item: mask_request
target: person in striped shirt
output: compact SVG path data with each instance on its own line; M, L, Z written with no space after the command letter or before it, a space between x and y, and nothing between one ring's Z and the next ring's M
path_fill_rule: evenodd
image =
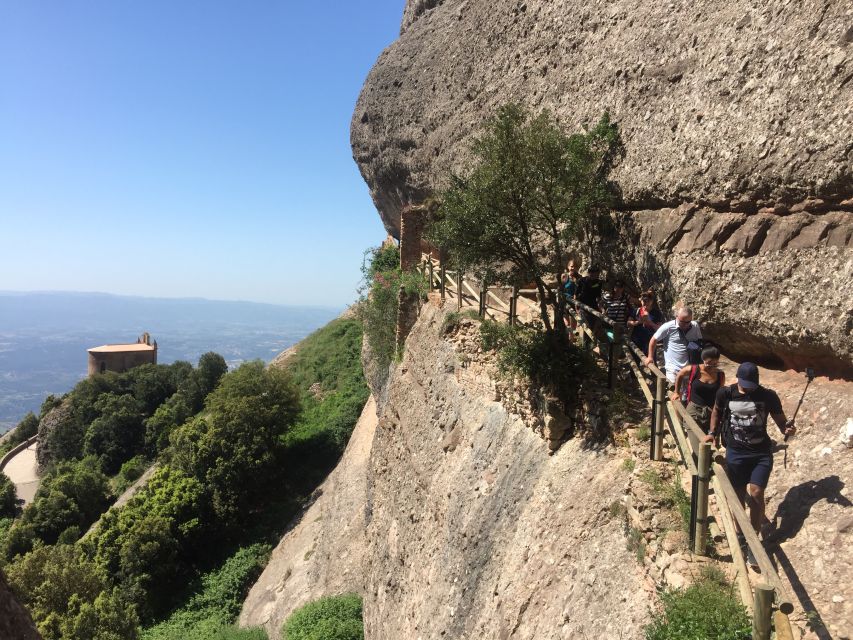
M625 327L631 311L626 290L624 280L618 279L614 282L611 294L603 300L603 310L606 316L616 324Z

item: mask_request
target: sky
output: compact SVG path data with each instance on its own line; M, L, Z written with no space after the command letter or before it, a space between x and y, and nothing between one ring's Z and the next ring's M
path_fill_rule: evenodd
M164 0L92 0L86 1L0 0L0 290L90 291L161 297L196 297L276 303L338 306L355 300L364 250L381 242L386 235L350 152L349 123L362 83L381 51L397 37L405 0L350 0L343 2Z

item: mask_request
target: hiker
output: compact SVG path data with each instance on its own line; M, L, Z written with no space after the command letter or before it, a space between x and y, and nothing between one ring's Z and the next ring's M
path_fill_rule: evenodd
M717 347L709 346L703 349L701 353L703 364L699 365L692 364L685 367L677 374L675 382L675 393L681 398L682 384L686 385L684 391L687 402L686 412L693 418L704 433L708 434L711 419L711 415L715 402L717 392L725 383L725 374L719 367L720 352Z
M614 281L612 290L609 296L602 301L602 309L606 316L616 324L625 327L631 311L627 294L625 290L625 281L618 279Z
M631 339L643 353L647 353L650 340L654 334L664 321L663 313L658 306L654 291L650 289L640 294L640 304L633 312L627 322L628 327L632 329Z
M726 471L742 505L749 501L750 518L753 529L758 532L764 519L765 503L764 494L773 465L772 442L767 432L767 419L770 415L786 439L796 432L793 420L787 421L779 397L774 391L760 386L758 368L754 363L744 362L739 365L736 375L736 384L721 387L718 391L711 417L711 427L704 441L712 442L721 434L726 448ZM747 546L747 559L752 566L757 566L753 552ZM738 539L744 540L741 532Z
M691 308L682 305L676 312L676 319L662 324L650 339L645 364L652 364L655 360L656 345L661 344L664 350L664 367L666 376L670 384L669 390L672 394L673 401L681 399L675 392L675 380L679 371L692 362L697 364L701 362L699 342L702 338L701 328L697 322L693 320L693 313Z
M572 260L568 262L567 273L563 275L562 281L564 294L567 302L567 306L574 308L574 301L581 278L575 261ZM567 313L565 317L567 325L570 330L575 330L577 323L575 318L571 313Z
M602 283L599 279L600 269L597 265L592 265L589 269L586 277L581 278L578 284L575 299L585 305L593 309L598 309L600 299L602 292ZM595 315L585 310L582 310L582 317L586 325L595 333L597 329L597 319Z

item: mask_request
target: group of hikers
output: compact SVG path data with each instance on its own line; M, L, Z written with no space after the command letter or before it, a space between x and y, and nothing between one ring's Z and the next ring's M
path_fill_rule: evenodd
M726 449L726 472L742 504L749 504L751 524L757 533L765 520L765 492L773 464L772 441L767 432L768 417L772 418L786 440L796 432L793 420L787 420L778 395L773 391L760 385L758 368L753 362L743 362L738 367L734 384L726 384L726 376L720 368L720 351L718 346L703 339L701 328L690 308L682 303L676 303L674 320L666 321L657 303L655 292L649 289L634 297L627 291L623 280L615 279L608 292L600 278L601 269L593 264L581 278L577 262L571 261L563 280L562 290L569 304L579 302L589 308L598 310L616 325L620 326L645 356L643 365L655 364L658 347L663 351L663 370L669 384L670 401L681 403L705 434L705 442L722 443ZM598 317L578 306L582 322L596 331ZM749 564L756 566L755 556L739 533ZM574 318L568 318L569 330L574 329Z

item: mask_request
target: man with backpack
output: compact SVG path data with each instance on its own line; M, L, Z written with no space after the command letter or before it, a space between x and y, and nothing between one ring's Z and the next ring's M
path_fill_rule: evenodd
M711 427L704 441L712 442L721 434L726 450L726 468L727 474L742 504L749 502L750 522L757 533L764 519L765 505L764 494L773 465L772 442L767 432L767 417L771 416L786 440L797 431L792 421L787 421L779 397L774 391L760 386L758 368L754 363L744 362L737 368L737 384L721 387L717 393L714 408L711 415ZM747 548L747 559L753 567L757 564L751 550Z
M648 353L645 361L646 365L654 363L657 344L662 344L664 351L664 370L670 386L671 397L673 401L682 399L676 391L675 382L678 373L689 364L701 364L701 347L702 333L698 322L693 320L693 313L691 308L682 306L677 310L676 319L662 324L654 334L649 342Z

